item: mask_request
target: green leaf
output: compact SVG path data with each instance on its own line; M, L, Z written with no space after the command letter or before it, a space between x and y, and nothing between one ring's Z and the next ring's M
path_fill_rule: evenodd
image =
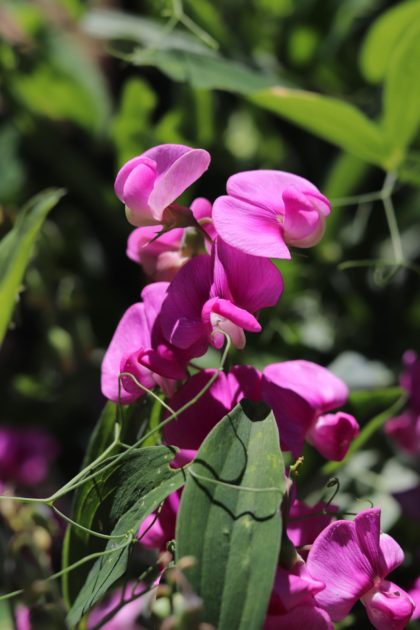
M197 562L186 574L194 590L204 601L204 620L221 630L260 630L263 624L278 561L282 526L279 509L285 487L284 467L280 447L277 427L273 414L266 405L243 400L212 430L203 443L194 462L191 466L182 497L176 532L177 558L193 556Z
M111 467L107 472L84 484L75 491L72 510L72 519L84 527L105 533L111 529L113 525L109 519L109 505L105 500L116 491L108 481L117 469ZM82 469L91 463L111 445L114 439L115 427L118 411L116 403L108 401L104 407L89 441L88 447L82 465ZM62 561L63 569L85 557L90 553L102 549L104 545L103 541L76 527L68 527L64 539ZM119 416L122 421L122 425L120 439L131 444L136 438L139 428L144 421L148 421L150 412L151 402L144 398L134 405L121 408ZM62 586L64 597L69 608L73 604L88 575L89 567L86 563L77 569L63 575ZM111 454L117 454L122 450L116 447Z
M13 229L0 241L0 345L3 341L24 276L27 267L30 261L34 244L45 219L50 211L58 202L64 194L64 190L50 189L42 192L32 199L24 208L20 214Z
M136 533L141 522L170 494L183 486L185 474L182 469L173 469L169 465L176 451L169 447L157 446L142 449L128 454L111 472L107 471L103 476L97 476L95 484L90 484L83 494L82 504L85 512L106 515L110 525L110 535L122 537L107 543L103 556L95 562L68 615L69 626L73 627L107 591L110 586L123 575L126 570L132 538Z
M420 2L416 0L409 2L401 2L384 13L376 20L369 31L362 48L360 59L360 65L365 78L372 83L379 83L384 79L389 65L393 58L397 47L404 41L406 32L412 24L416 23L420 18Z
M195 88L224 90L242 94L249 94L279 83L279 79L273 76L266 75L260 70L255 70L240 63L214 55L204 54L181 50L152 49L148 50L139 49L128 55L124 55L124 59L136 65L145 66L152 66L157 68L173 80L188 83Z
M253 103L276 114L281 116L366 162L386 167L391 154L387 146L381 130L377 125L356 108L348 103L338 99L310 92L279 87L275 87L252 95L249 98Z
M383 104L384 113L383 126L390 143L395 150L400 153L399 162L403 157L404 150L416 136L420 121L420 83L419 78L420 56L420 11L419 18L405 33L401 41L394 51L392 58L389 64L384 87Z

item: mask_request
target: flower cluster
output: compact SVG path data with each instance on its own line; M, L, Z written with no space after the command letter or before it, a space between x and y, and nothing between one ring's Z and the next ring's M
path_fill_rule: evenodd
M322 237L330 207L329 202L312 183L294 174L271 170L250 171L235 174L227 180L227 193L211 202L200 197L188 208L177 203L180 195L207 170L211 158L206 151L179 145L160 145L127 162L116 176L115 192L126 207L127 218L136 228L128 239L127 255L141 266L152 282L141 292L141 300L128 308L118 325L102 364L102 391L108 399L130 404L152 388L161 387L171 409L178 411L194 398L198 401L163 428L163 441L180 448L179 459L190 461L211 429L243 398L266 402L272 409L279 428L282 449L299 458L307 441L326 459L342 461L360 428L354 416L338 409L347 403L348 391L344 383L324 367L302 359L271 364L260 372L251 366L238 365L223 373L208 369L189 374L191 360L204 354L210 346L220 350L227 335L234 346L241 350L246 344L246 332L257 333L261 330L259 311L277 305L284 288L282 275L270 258L291 258L290 247L313 247ZM288 540L294 550L293 561L278 567L265 625L266 630L281 628L292 630L304 627L330 629L347 615L357 600L361 600L374 627L383 630L404 628L415 608L411 597L385 578L403 559L402 551L394 539L380 533L380 510L364 510L354 521L336 520L337 507L320 504L310 507L290 496L285 516ZM169 497L158 514L149 517L140 525L139 536L143 545L162 550L174 536L180 491Z

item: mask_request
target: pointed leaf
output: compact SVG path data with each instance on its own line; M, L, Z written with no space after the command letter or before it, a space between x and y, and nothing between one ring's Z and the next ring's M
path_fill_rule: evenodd
M273 414L266 405L243 400L211 432L203 443L194 462L191 466L183 494L177 524L177 558L193 556L197 563L186 573L194 590L204 600L204 620L221 630L259 630L262 626L272 587L279 554L281 534L281 521L279 509L285 486L284 470L277 427Z
M289 89L282 87L274 87L248 97L252 102L290 121L359 158L373 164L384 166L391 155L380 128L360 111L352 105L342 100L306 91Z
M14 228L0 241L0 345L3 339L7 329L26 269L31 257L33 246L45 219L50 211L58 202L65 192L59 189L50 189L42 192L29 201L18 217Z
M156 446L141 449L128 454L112 473L96 479L95 490L102 500L101 508L107 507L105 511L109 512L110 534L122 538L109 541L104 550L104 555L95 562L68 615L68 623L72 628L124 573L126 569L132 538L136 533L141 522L170 494L183 486L185 472L181 469L174 469L169 466L177 450L170 447Z

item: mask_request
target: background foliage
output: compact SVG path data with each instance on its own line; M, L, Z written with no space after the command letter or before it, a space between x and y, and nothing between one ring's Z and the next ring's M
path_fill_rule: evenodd
M136 300L146 278L124 255L129 228L112 188L116 171L124 161L157 143L183 143L208 149L214 158L210 169L194 191L211 199L224 192L227 175L240 170L266 168L289 170L311 179L334 203L323 242L307 253L295 253L292 262L278 262L287 287L278 307L265 314L262 335L249 337L245 360L259 368L270 361L303 358L330 365L355 391L350 404L362 424L396 400L392 392L364 396L360 390L396 385L403 351L418 344L420 313L419 277L420 229L417 219L419 200L420 26L420 1L412 0L397 4L380 0L185 0L182 7L176 1L86 2L79 0L3 0L0 6L0 236L15 228L0 246L0 298L10 306L20 285L11 325L0 352L2 424L46 426L63 445L52 483L56 485L77 471L90 434L104 402L99 389L99 363L123 309ZM383 523L407 549L408 565L402 582L415 578L414 562L419 545L411 518L403 517L393 494L417 485L417 474L379 433L341 470L342 504L351 505L354 496L368 497L383 508ZM41 199L44 223L27 272L11 280L6 268L13 255L30 259L31 225L27 225L30 198L51 186L58 190ZM308 454L302 474L302 484L322 461ZM389 202L391 188L398 229L394 226ZM47 217L62 188L68 192ZM365 195L383 188L382 197ZM7 309L2 303L0 329Z

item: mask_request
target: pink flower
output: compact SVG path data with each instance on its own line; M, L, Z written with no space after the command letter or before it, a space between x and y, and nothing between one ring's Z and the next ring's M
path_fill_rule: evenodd
M419 619L420 617L420 577L418 577L413 586L408 592L409 595L414 602L415 606L415 610L412 616L412 620Z
M344 404L348 396L347 386L339 379L326 369L314 363L300 360L271 364L263 370L262 387L262 398L272 408L279 426L283 450L291 450L295 457L299 456L303 449L305 437L326 459L341 460L345 455L351 442L358 433L359 427L353 416L342 412L334 414L326 413Z
M163 224L136 228L129 236L127 246L127 256L132 260L140 264L143 268L145 273L155 281L171 281L181 266L189 260L189 248L186 242L187 231L195 230L192 228L176 228L158 235L164 228ZM190 205L193 216L211 238L215 235L211 217L212 204L206 199L198 198Z
M399 630L405 627L414 610L414 603L409 595L393 583L385 579L404 559L403 550L388 534L380 534L380 510L375 508L361 512L353 522L342 520L336 521L323 530L314 543L308 555L307 566L310 577L324 581L325 588L314 596L318 604L327 611L333 621L340 621L345 618L359 598L365 606L371 623L378 630Z
M197 450L211 429L245 396L252 400L260 400L260 374L253 368L249 366L234 366L228 374L221 372L209 390L198 400L196 404L185 411L163 429L163 433L166 443L174 445L184 449L192 449ZM170 406L175 410L181 408L184 404L201 391L217 370L203 370L190 378L184 386L179 389L169 401Z
M402 387L409 393L408 410L400 416L390 419L385 425L385 431L389 437L393 440L397 447L411 455L415 455L420 454L420 361L415 352L410 350L405 353L403 357L403 364L405 368L400 380Z
M287 534L289 538L296 547L311 545L317 537L331 522L335 518L334 515L337 511L337 507L333 505L328 505L324 502L319 502L311 507L306 505L303 501L295 500L291 506L287 523Z
M327 630L333 630L333 625L328 614L322 608L318 606L314 596L324 589L324 582L311 578L303 562L296 562L290 571L278 567L272 593L268 611L263 630L302 630L306 629Z
M139 595L134 601L130 601L126 604L107 622L100 626L102 630L141 630L145 627L136 621L143 611L144 611L148 601L150 601L150 593L145 593L142 597L140 594L145 590L145 585L141 583L137 585L129 582L124 589L119 589L113 592L103 601L96 605L89 614L87 624L88 630L97 626L109 614L115 609L117 609L122 601L127 601L131 599L132 595Z
M326 218L330 212L330 204L327 198L322 195L316 187L304 178L286 172L270 170L258 170L239 173L229 178L227 184L228 195L217 198L213 208L214 224L219 235L229 244L251 255L278 258L290 258L289 245L306 248L318 243L324 232Z
M137 536L140 543L146 547L164 551L168 542L175 538L175 533L176 519L179 508L180 500L180 496L179 492L174 492L165 500L160 511L156 514L151 514L144 519L140 526Z
M262 329L254 314L262 308L275 305L283 291L283 282L280 273L272 263L264 258L251 257L229 246L220 239L215 240L211 257L204 255L193 258L177 274L169 288L167 297L162 307L162 329L170 344L186 350L196 343L202 355L206 350L209 342L216 348L222 347L224 340L223 332L230 335L233 344L239 348L243 348L246 342L244 331L258 332Z
M176 381L185 377L186 366L191 357L186 353L168 344L162 335L160 324L160 310L168 287L168 283L154 283L146 287L141 294L143 301L132 305L124 314L118 325L105 355L102 365L101 385L104 396L116 402L120 399L122 403L131 403L145 393L127 376L121 379L121 387L119 393L119 373L129 372L143 385L149 389L159 385L168 393L172 392Z
M39 428L29 428L23 427L19 428L2 426L0 430L0 481L8 483L34 486L44 481L48 473L48 465L58 456L58 444L51 435Z
M210 156L207 151L174 144L164 144L152 148L141 155L130 160L120 169L115 181L115 192L118 198L125 204L128 221L136 226L165 223L165 210L172 205L179 196L207 170L210 162Z

